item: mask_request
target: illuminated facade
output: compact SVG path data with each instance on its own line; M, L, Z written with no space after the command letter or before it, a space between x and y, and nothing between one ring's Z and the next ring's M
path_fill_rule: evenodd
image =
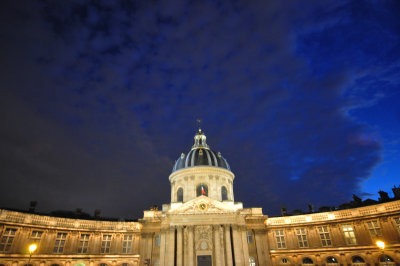
M226 161L219 152L213 152L206 143L206 137L200 129L195 136L195 143L189 153L180 155L169 178L171 185L171 203L162 205L162 210L152 210L144 211L144 217L137 222L111 221L102 221L61 218L4 210L0 210L0 266L24 266L28 264L35 266L123 266L146 265L236 265L332 265L400 265L400 200L370 206L337 211L271 218L263 214L261 208L243 208L242 204L234 201L233 182L235 177ZM38 249L30 255L28 247L32 243L38 243ZM375 244L379 239L385 243L385 248L381 249Z

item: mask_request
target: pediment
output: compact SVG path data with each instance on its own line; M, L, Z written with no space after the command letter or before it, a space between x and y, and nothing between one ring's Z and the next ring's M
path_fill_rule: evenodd
M237 211L237 207L231 202L221 202L210 198L205 196L200 196L196 198L176 207L169 210L167 214L202 214L225 213L232 213Z

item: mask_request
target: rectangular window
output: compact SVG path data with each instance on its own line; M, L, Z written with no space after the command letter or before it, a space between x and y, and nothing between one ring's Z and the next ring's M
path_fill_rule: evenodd
M161 242L161 238L160 234L158 234L155 239L155 246L158 247L159 247Z
M318 230L322 244L322 246L326 247L327 246L331 246L332 244L330 237L329 231L327 226L320 226L319 225Z
M31 238L32 241L38 244L39 244L43 233L42 231L32 231Z
M247 243L252 243L253 241L252 233L250 231L246 231Z
M286 244L285 239L284 230L275 230L275 236L278 250L279 249L281 249L286 248Z
M296 232L298 243L300 248L307 247L308 247L308 244L306 232L304 228L298 228L297 227Z
M395 219L394 217L394 220L396 224L396 226L399 232L400 232L400 217L396 217Z
M348 225L342 225L342 228L344 235L346 243L350 245L355 244L356 244L356 240L354 230L352 225L346 224Z
M382 234L381 235L381 230L380 228L377 220L372 220L374 221L369 221L366 223L368 227L369 231L372 237L373 236L381 236Z
M89 244L90 234L81 234L81 235L78 248L78 253L86 253L88 252L88 248Z
M6 228L4 231L0 241L0 251L9 251L11 247L16 234L17 229L10 228Z
M123 244L123 253L130 253L132 249L132 244L133 236L131 235L124 235Z
M101 253L110 253L111 241L112 235L103 235L101 247Z
M64 248L65 243L67 235L67 233L57 233L57 235L53 251L55 253L62 253Z

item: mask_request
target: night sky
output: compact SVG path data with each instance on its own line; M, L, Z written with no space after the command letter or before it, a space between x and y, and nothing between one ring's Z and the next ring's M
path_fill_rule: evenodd
M31 200L38 201L37 212L80 209L92 215L95 209L102 210L102 216L140 218L144 210L170 201L169 175L176 159L190 150L197 128L195 119L202 119L202 128L212 149L221 152L229 163L236 177L234 183L235 201L243 202L245 207L263 207L264 214L279 215L281 205L289 209L306 209L309 202L316 207L337 205L351 200L353 192L363 198L377 199L377 190L386 190L392 196L391 187L400 184L400 1L252 1L57 1L7 0L0 2L0 207L27 209Z

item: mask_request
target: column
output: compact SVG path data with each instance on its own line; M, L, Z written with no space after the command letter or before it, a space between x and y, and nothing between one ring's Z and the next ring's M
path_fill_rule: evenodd
M272 265L269 253L269 249L265 230L255 230L255 241L257 253L258 261L260 266L267 265Z
M224 240L224 230L222 226L218 226L218 230L219 234L218 234L220 242L220 243L219 247L220 245L221 257L221 265L226 265L225 259L225 255Z
M166 240L166 231L165 229L161 229L160 233L161 237L160 250L160 266L162 266L166 265L165 260L165 256Z
M171 227L168 232L168 239L167 248L166 265L174 265L175 251L175 227Z
M182 226L178 226L177 229L177 266L182 266L183 264L183 260L182 262L183 256L183 241L182 243L183 237L183 228Z
M216 265L222 265L221 258L221 253L220 238L219 225L215 225L213 226L214 240L214 247L215 261Z
M248 265L249 261L249 251L247 239L247 228L244 226L240 228L242 239L243 252L244 264L247 265Z
M240 266L246 265L244 264L243 251L242 238L240 233L239 231L239 227L236 225L232 225L233 244L235 265Z
M193 226L188 226L188 266L192 266L195 265L194 262L194 230Z
M225 242L226 246L225 250L226 256L226 262L227 266L233 266L232 253L231 240L230 229L230 225L226 225L224 226L225 232Z

